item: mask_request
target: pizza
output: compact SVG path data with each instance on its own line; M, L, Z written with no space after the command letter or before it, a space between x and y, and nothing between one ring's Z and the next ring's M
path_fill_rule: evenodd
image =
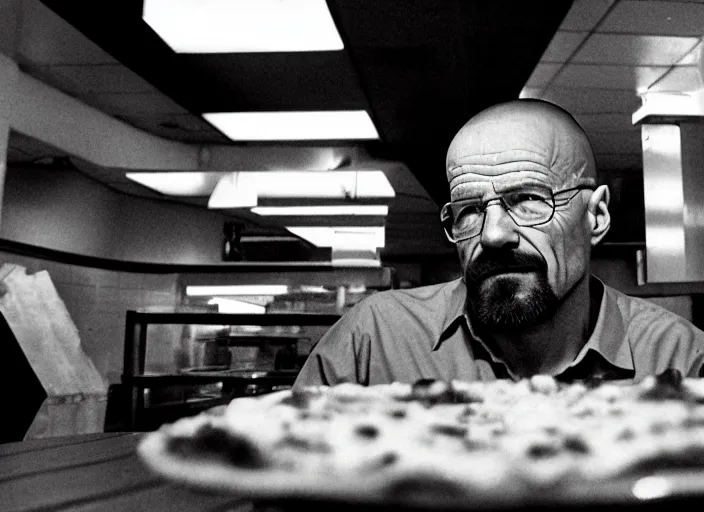
M668 371L635 384L603 381L561 383L543 374L519 381L475 382L424 380L418 382L365 386L350 383L280 391L263 396L236 398L218 413L205 413L180 419L144 436L138 449L143 461L158 473L175 481L255 499L304 499L409 504L506 503L580 497L594 499L595 493L622 480L638 478L658 472L696 471L704 468L704 379L683 378L678 371Z

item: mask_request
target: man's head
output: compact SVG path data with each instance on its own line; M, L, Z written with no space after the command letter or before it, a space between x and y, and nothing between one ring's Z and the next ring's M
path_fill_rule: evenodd
M550 317L561 301L588 272L591 250L606 234L611 223L608 210L609 192L606 186L596 187L596 169L592 149L587 136L570 114L553 104L537 100L517 100L491 107L479 113L463 126L452 141L447 153L446 169L451 195L450 217L468 290L468 308L488 329L507 330L535 325Z

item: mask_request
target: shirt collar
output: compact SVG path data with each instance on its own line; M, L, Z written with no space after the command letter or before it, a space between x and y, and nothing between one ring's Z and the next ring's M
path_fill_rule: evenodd
M614 291L595 276L591 276L590 283L590 292L593 297L602 296L596 323L590 337L570 367L577 366L591 349L604 358L607 362L616 367L628 370L635 370L631 347L626 335L623 316L614 295Z
M435 342L432 348L433 351L437 350L441 343L448 337L450 329L456 329L458 321L465 317L467 294L466 287L462 277L450 283L450 286L447 303L446 315L441 326L440 336ZM467 323L469 326L469 321L467 318Z
M587 342L570 367L578 365L590 350L597 352L607 361L614 366L628 370L635 370L630 344L625 336L624 320L614 295L614 291L595 276L590 276L590 293L592 297L601 297L598 316L593 330ZM433 346L433 350L437 350L440 345L449 335L448 331L452 328L457 328L457 322L465 319L471 335L484 345L492 359L496 362L504 362L495 356L476 334L466 314L467 291L463 279L459 277L451 286L449 294L447 313L444 319L440 336Z

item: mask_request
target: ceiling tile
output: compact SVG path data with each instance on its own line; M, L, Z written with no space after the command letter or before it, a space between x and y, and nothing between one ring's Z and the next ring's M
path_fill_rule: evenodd
M636 169L642 169L642 153L623 153L601 154L595 154L595 155L598 170L613 170Z
M640 129L632 124L632 116L629 114L579 114L575 116L580 125L589 133L596 132L610 133L608 132L620 132L633 131L640 132Z
M573 62L586 63L637 65L672 65L684 57L698 43L699 39L692 37L677 37L612 34L592 34L573 58Z
M569 32L560 30L556 32L541 58L541 62L566 62L572 55L577 48L587 36L589 32Z
M537 64L534 70L526 84L529 87L542 87L548 84L563 64L543 63L542 62Z
M133 93L156 92L155 88L145 80L124 66L107 64L105 65L70 65L50 66L43 69L42 73L44 80L55 86L70 93L90 93L95 92L104 93Z
M700 54L702 46L701 41L695 48L684 56L677 64L680 65L699 65Z
M639 131L630 131L621 133L607 132L593 132L588 134L595 153L639 153L642 149L641 135Z
M575 0L563 21L560 27L561 30L591 30L604 15L609 8L614 2L614 0Z
M648 91L667 92L677 91L678 92L687 92L696 90L704 87L704 82L703 82L697 66L676 66L658 81L649 87Z
M184 113L188 112L169 98L161 94L145 93L93 93L85 95L81 98L86 102L109 114L116 115L164 114L165 113Z
M622 1L617 3L598 27L598 32L616 32L636 34L647 34L677 36L692 36L701 37L704 25L704 4L675 2L671 1Z
M635 91L621 89L577 88L561 88L552 86L542 92L542 98L560 105L574 115L584 113L596 114L601 113L626 113L630 115L641 106L641 102Z
M555 78L552 83L557 86L574 87L593 87L611 89L627 89L636 90L642 88L646 88L653 83L670 69L666 66L658 67L634 66L598 65L592 64L567 64Z

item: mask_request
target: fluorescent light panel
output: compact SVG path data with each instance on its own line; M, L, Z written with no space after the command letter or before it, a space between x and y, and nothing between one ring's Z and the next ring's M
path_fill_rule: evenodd
M207 113L202 114L205 119L232 140L237 141L309 140L361 140L378 139L379 135L366 110L349 110L345 111L269 112L241 112Z
M262 295L282 295L288 293L288 286L284 285L228 285L198 286L195 285L186 287L186 296L226 296L243 295L247 296Z
M264 216L338 216L346 215L375 216L386 216L388 213L388 206L378 205L360 205L356 206L298 206L276 207L256 207L251 209L252 213Z
M253 207L258 206L258 198L330 199L337 200L392 199L395 195L393 188L382 171L332 171L323 173L311 171L251 171L249 172L235 172L224 174L210 196L208 207L212 209L226 208Z
M353 226L345 227L333 227L285 226L289 231L318 247L331 247L339 249L375 250L378 248L383 248L385 244L385 227L357 227Z
M343 43L324 0L143 0L143 20L177 53L227 53L333 51L344 49Z
M244 314L248 313L255 314L262 314L266 313L266 307L237 300L219 297L215 297L207 301L209 305L218 305L218 312L223 313L227 313Z

